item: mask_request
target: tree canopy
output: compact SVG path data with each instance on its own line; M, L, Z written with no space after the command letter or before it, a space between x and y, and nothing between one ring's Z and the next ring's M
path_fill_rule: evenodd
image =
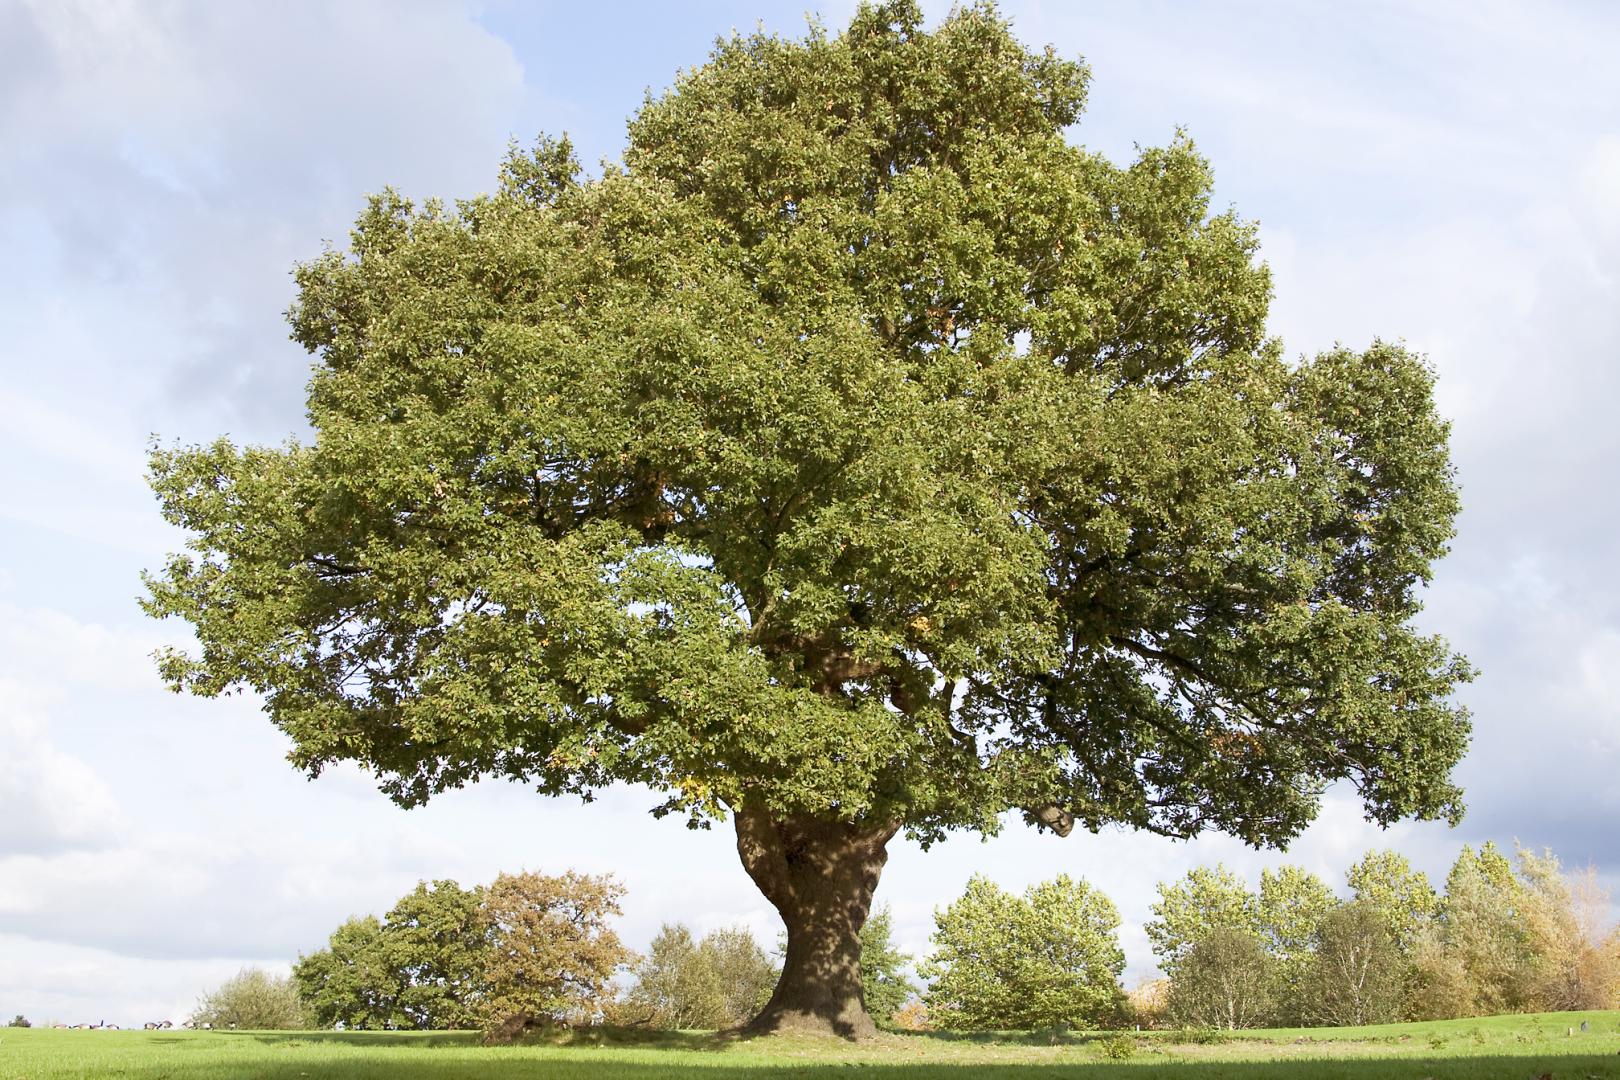
M795 924L839 945L846 998L854 945L889 835L996 829L1009 809L1060 833L1117 823L1179 837L1219 828L1255 844L1282 844L1311 821L1327 784L1349 782L1375 821L1460 814L1451 774L1469 727L1451 692L1470 670L1440 639L1413 629L1419 590L1450 536L1458 499L1427 363L1387 341L1291 360L1264 328L1271 286L1252 224L1211 206L1211 169L1185 135L1119 166L1070 140L1090 77L1083 62L1025 48L991 6L965 6L930 30L911 0L862 7L842 33L732 35L635 114L622 158L586 175L564 138L509 156L493 192L451 204L378 194L360 214L348 243L298 267L292 335L314 355L307 443L154 449L151 476L167 518L190 533L189 550L149 577L148 611L192 623L201 648L162 660L174 686L206 694L251 687L307 771L358 760L406 807L488 775L583 797L614 781L648 784L695 824L734 814L746 866L790 924L785 981L796 979ZM833 904L805 883L835 865L854 906Z
M927 995L930 1018L944 1027L963 1029L1029 1029L1061 1025L1083 1028L1105 1026L1120 1014L1125 1000L1117 981L1126 961L1118 940L1119 915L1110 899L1084 881L1063 876L1030 886L1021 897L1007 892L983 876L972 877L962 896L936 915L935 950L919 971L930 980Z
M768 998L780 972L749 931L741 926L713 931L697 941L686 926L665 924L652 940L648 953L637 961L633 970L635 980L617 1014L629 1022L668 1029L735 1029L750 1020Z
M484 978L488 941L482 888L462 889L455 881L420 882L413 891L400 899L381 922L374 916L350 919L333 932L326 947L301 957L293 969L294 980L318 1023L324 1026L342 1021L348 1027L375 1028L391 1025L416 1029L465 1029L479 1025L478 1003L486 988Z

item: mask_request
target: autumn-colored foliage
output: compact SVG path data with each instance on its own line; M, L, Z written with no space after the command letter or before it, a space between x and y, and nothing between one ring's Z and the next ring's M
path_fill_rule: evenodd
M550 1024L576 1024L596 1021L611 996L611 981L618 968L633 958L609 924L610 917L619 915L623 888L613 877L584 875L571 871L555 877L533 872L500 875L486 890L484 909L491 937L485 968L487 995L481 1007L486 1030L494 1031L517 1022L520 1028Z

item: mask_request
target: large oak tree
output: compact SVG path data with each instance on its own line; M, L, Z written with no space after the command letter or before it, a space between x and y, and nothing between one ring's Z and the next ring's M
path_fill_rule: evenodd
M757 1024L867 1033L857 939L892 836L995 829L1010 809L1061 834L1115 824L1179 837L1219 828L1255 844L1285 843L1313 817L1325 785L1347 780L1377 822L1460 813L1449 772L1466 747L1467 720L1450 698L1467 665L1410 623L1458 505L1426 363L1392 343L1291 361L1264 330L1270 289L1252 224L1210 209L1211 171L1185 137L1120 167L1067 139L1087 93L1083 64L1022 46L992 8L965 8L929 31L913 2L863 8L841 34L732 36L637 112L622 159L587 177L563 140L510 156L494 193L449 205L379 195L361 213L349 243L298 268L292 333L317 358L307 397L313 440L279 446L158 449L151 475L167 516L192 533L191 548L150 578L149 611L193 623L201 649L163 660L175 686L206 694L251 687L308 771L357 760L405 807L491 774L561 795L631 781L668 794L661 810L734 822L741 859L788 929L783 979Z

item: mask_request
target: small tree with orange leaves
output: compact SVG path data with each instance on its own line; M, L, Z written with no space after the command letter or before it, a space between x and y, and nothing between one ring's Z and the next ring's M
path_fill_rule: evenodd
M486 1030L510 1038L528 1028L552 1023L587 1024L598 1020L611 995L610 982L617 969L633 957L606 920L621 913L622 885L610 875L594 876L568 872L557 877L531 872L500 875L485 893L485 912L491 944L484 972L488 989L483 1008Z

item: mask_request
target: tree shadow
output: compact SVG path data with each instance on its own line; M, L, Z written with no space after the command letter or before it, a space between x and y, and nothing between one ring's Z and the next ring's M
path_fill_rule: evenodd
M680 1061L656 1062L628 1061L616 1056L572 1055L566 1060L538 1060L528 1055L453 1053L436 1062L433 1058L325 1061L304 1059L281 1062L244 1061L238 1074L218 1064L165 1063L160 1072L168 1080L209 1080L218 1076L250 1075L261 1080L305 1080L342 1077L357 1080L445 1080L473 1075L499 1080L565 1075L572 1080L720 1080L829 1080L850 1075L852 1065L874 1080L1278 1080L1389 1080L1397 1078L1444 1080L1522 1080L1550 1076L1557 1080L1620 1080L1620 1056L1605 1054L1538 1054L1468 1057L1391 1057L1350 1060L1311 1056L1288 1061L1153 1061L1150 1054L1123 1062L1017 1063L960 1063L810 1062L787 1060L755 1065Z
M235 1040L249 1040L266 1045L294 1046L299 1045L336 1045L407 1050L415 1048L457 1046L470 1048L479 1046L479 1036L475 1033L458 1031L444 1032L339 1031L279 1031L217 1030L207 1033L206 1037Z
M535 1047L697 1050L714 1050L736 1040L736 1034L728 1032L674 1031L653 1029L593 1027L577 1029L561 1028L537 1031L510 1045ZM207 1033L210 1038L250 1039L261 1044L289 1046L304 1044L399 1049L439 1047L483 1048L482 1034L474 1031L257 1031L226 1030ZM192 1038L153 1039L157 1042L193 1042Z

